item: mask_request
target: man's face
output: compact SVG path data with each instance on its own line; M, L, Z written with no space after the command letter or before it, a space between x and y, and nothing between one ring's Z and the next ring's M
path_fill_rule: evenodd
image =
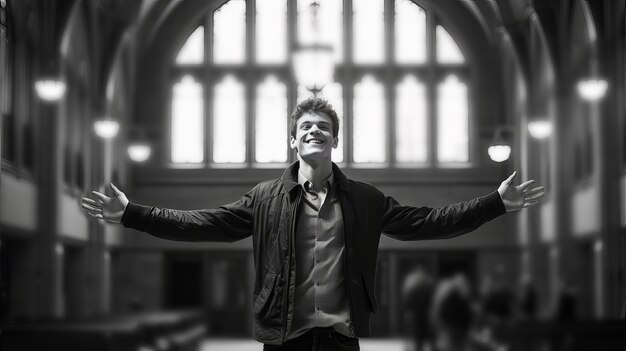
M291 148L297 150L299 156L304 159L309 158L323 159L326 158L330 159L333 148L337 148L338 138L333 137L333 127L331 118L324 113L316 112L310 112L304 114L298 119L295 138L292 136L290 142Z

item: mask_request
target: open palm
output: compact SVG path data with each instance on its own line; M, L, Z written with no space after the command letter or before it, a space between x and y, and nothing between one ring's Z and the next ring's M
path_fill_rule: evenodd
M96 200L85 197L81 199L81 207L90 215L96 218L105 220L109 222L120 223L123 214L129 201L123 192L122 192L111 183L110 186L116 196L112 197L109 197L97 191L92 191L92 194L96 196Z
M511 183L518 173L515 171L510 177L503 181L498 189L498 193L499 193L507 212L514 211L537 204L540 198L544 197L544 187L542 186L529 190L530 185L534 183L534 180L529 180L517 186L511 185Z

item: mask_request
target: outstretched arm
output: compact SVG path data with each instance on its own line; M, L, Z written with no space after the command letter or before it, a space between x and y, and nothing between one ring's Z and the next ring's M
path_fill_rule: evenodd
M99 219L115 223L120 223L126 227L148 233L161 238L180 241L211 241L230 242L242 239L251 234L252 229L253 191L246 194L238 201L212 209L188 210L180 210L152 207L129 202L125 194L112 184L110 186L114 193L113 198L96 191L92 192L97 199L83 198L81 204L82 208L90 215Z
M534 180L529 180L517 186L511 185L511 183L518 173L515 171L511 176L501 183L500 188L499 186L498 191L507 212L515 211L518 210L535 205L544 195L544 187L542 186L529 190L530 185L534 183Z
M544 197L544 187L539 187L529 190L530 185L535 181L530 180L516 186L510 184L518 173L514 172L511 176L501 183L497 191L482 197L437 208L423 207L416 207L401 205L391 197L385 197L383 207L382 232L397 239L403 240L438 239L448 238L467 233L476 229L483 224L507 212L514 211L537 204L540 198Z
M96 218L115 223L120 223L125 210L129 202L125 194L112 184L111 182L110 185L115 197L109 197L97 191L92 191L92 194L96 196L96 200L84 197L81 201L81 206L86 213Z

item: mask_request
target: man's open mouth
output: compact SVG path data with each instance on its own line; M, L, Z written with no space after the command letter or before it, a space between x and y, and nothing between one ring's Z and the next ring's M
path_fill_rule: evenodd
M306 143L319 144L323 144L324 142L323 140L319 139L309 139L311 140L307 140Z

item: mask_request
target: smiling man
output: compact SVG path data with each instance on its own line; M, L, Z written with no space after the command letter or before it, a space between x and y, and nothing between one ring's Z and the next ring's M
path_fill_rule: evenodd
M166 239L192 241L236 241L249 236L253 237L256 279L253 294L254 338L264 344L264 350L359 350L358 337L370 336L369 318L377 309L374 281L379 240L382 233L398 240L416 240L449 238L469 232L502 214L536 204L544 193L543 186L529 190L532 180L517 186L511 185L515 172L491 194L468 201L437 208L408 206L400 204L371 185L348 179L331 160L332 149L338 147L338 116L326 100L311 98L298 105L291 116L291 148L297 151L298 161L288 167L281 178L260 183L238 201L218 208L188 211L156 208L132 203L112 184L113 198L94 191L97 200L83 198L82 207L93 217L116 223Z

